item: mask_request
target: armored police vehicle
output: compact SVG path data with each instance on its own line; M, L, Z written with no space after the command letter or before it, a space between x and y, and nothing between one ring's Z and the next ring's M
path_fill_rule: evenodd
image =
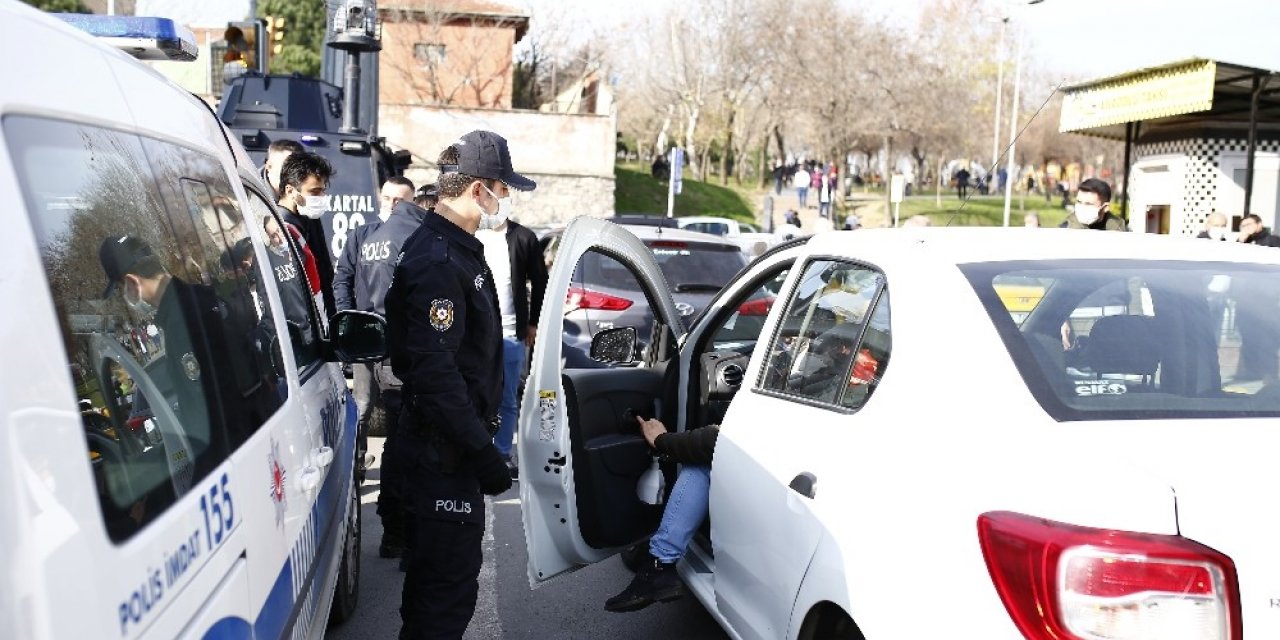
M0 296L11 310L0 321L0 503L7 508L0 531L0 638L308 638L321 636L329 619L342 620L354 612L359 575L360 502L355 479L355 410L336 361L367 361L384 357L382 319L370 314L338 313L325 328L309 295L297 248L283 228L253 161L207 105L134 58L194 59L196 48L190 33L158 18L65 17L77 26L14 1L0 0L0 199L10 242L0 258Z
M324 156L336 170L327 191L329 210L322 218L332 262L336 264L350 230L378 219L379 210L378 191L387 178L401 175L412 159L408 150L392 151L384 138L376 137L376 93L378 37L376 14L360 2L349 2L333 13L329 26L328 49L342 52L347 62L343 87L318 79L294 75L263 75L251 72L230 80L219 103L219 117L236 135L254 161L261 165L272 141L294 139L310 151ZM362 111L360 104L361 93L373 97ZM365 66L366 76L361 74L362 59Z

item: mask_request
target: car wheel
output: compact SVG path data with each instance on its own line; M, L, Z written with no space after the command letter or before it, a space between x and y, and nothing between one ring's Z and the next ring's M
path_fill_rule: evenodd
M811 609L805 618L798 635L799 640L865 640L864 636L851 618L838 606L830 602L824 602Z
M361 509L359 485L357 481L352 488L348 509L347 533L343 546L343 554L339 569L339 575L331 608L329 624L334 625L340 624L350 619L354 614L357 606L360 570L361 520Z

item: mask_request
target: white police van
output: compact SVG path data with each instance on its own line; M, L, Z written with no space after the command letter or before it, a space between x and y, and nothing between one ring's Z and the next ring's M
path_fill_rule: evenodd
M0 562L0 638L302 638L322 636L327 620L348 618L355 608L359 570L360 503L355 476L355 411L336 360L365 361L382 357L382 320L368 314L339 314L326 330L308 292L300 261L248 156L205 104L132 57L193 57L191 34L158 19L89 17L76 25L111 37L111 44L17 2L0 0L0 187L7 248L0 256L0 297L9 309L0 319Z

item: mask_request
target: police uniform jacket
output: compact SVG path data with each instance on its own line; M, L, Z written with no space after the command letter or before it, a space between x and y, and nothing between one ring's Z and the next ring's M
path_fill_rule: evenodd
M337 310L357 309L385 315L385 299L393 278L396 260L405 242L418 228L430 212L405 200L397 204L392 214L386 221L362 225L352 231L337 264L334 283L335 302Z
M492 441L487 425L498 409L503 382L501 323L496 292L478 239L439 215L429 214L404 244L385 303L389 350L393 372L404 384L405 410L402 419L407 462L405 471L420 494L414 497L423 517L483 523L483 500L470 458ZM461 465L451 470L420 461L431 460L432 452L427 449L441 443L460 452Z

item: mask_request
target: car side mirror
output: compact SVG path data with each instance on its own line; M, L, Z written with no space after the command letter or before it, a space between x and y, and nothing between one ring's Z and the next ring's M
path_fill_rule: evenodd
M330 329L332 333L332 352L338 361L350 363L360 363L382 361L386 356L386 325L383 317L375 313L352 310L345 310L334 314L330 321Z
M635 361L638 339L638 332L636 328L627 326L609 329L598 332L592 339L590 351L590 357L595 360L615 364L627 364Z

